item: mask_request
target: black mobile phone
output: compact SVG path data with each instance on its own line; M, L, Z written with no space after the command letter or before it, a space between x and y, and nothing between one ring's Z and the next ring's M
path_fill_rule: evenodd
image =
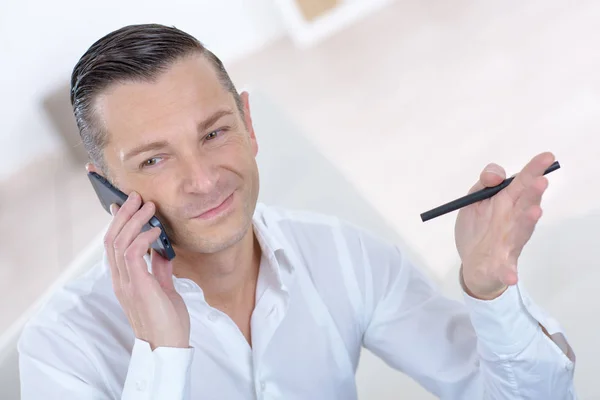
M110 213L110 206L114 203L121 207L128 197L127 195L115 187L102 176L94 172L88 172L88 176L95 191L104 209ZM161 232L157 240L152 243L151 247L157 251L160 255L168 260L172 260L175 256L175 253L170 241L165 232L164 228L156 216L154 216L143 226L142 231L146 231L156 227L160 228Z

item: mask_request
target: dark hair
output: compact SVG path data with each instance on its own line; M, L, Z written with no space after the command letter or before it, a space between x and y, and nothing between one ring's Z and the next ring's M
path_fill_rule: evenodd
M178 60L193 53L203 54L215 68L222 84L234 97L239 110L243 115L243 103L221 60L206 48L194 37L174 27L169 27L157 24L129 25L112 32L95 42L80 59L72 71L70 96L74 114L83 144L92 161L107 173L103 155L103 151L108 141L108 134L94 116L94 102L99 94L113 84L136 81L151 82Z

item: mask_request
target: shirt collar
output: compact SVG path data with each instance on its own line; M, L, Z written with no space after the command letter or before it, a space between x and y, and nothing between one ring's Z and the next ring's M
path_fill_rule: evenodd
M259 243L261 249L262 255L266 262L265 267L269 268L280 286L285 289L289 283L295 270L293 252L283 234L279 228L276 220L269 217L269 211L268 207L258 202L252 221L254 233ZM175 287L182 292L202 290L186 278L177 278L173 276ZM151 272L151 262L150 257L147 253L144 257L148 267L149 272Z
M270 219L268 213L268 208L262 204L258 203L253 218L253 225L254 233L259 243L262 252L262 256L267 263L263 266L272 270L280 286L285 289L291 278L295 270L293 260L294 258L291 253L292 250L278 226L277 222Z

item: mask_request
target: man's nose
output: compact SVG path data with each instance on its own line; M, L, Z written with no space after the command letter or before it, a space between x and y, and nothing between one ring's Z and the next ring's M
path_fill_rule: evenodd
M193 194L206 194L210 193L214 190L217 180L217 176L216 169L211 165L210 161L197 156L191 156L184 161L181 173L183 180L183 187L185 192Z

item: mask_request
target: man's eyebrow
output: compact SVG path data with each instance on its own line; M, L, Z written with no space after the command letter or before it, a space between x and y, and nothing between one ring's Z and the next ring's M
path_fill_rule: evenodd
M169 146L169 143L166 141L159 141L155 142L147 143L136 147L126 152L122 159L124 162L140 154L145 152L159 150ZM205 131L209 128L221 118L230 115L235 115L231 109L223 109L217 111L211 115L203 121L198 124L198 131L201 132Z
M207 130L208 129L221 118L225 116L231 115L235 115L234 114L232 110L228 108L229 109L222 109L217 111L211 115L203 121L198 124L198 130L199 132L203 132Z
M127 152L122 158L123 161L126 161L142 153L150 151L162 149L168 146L168 142L164 141L153 142L144 144L136 147Z

